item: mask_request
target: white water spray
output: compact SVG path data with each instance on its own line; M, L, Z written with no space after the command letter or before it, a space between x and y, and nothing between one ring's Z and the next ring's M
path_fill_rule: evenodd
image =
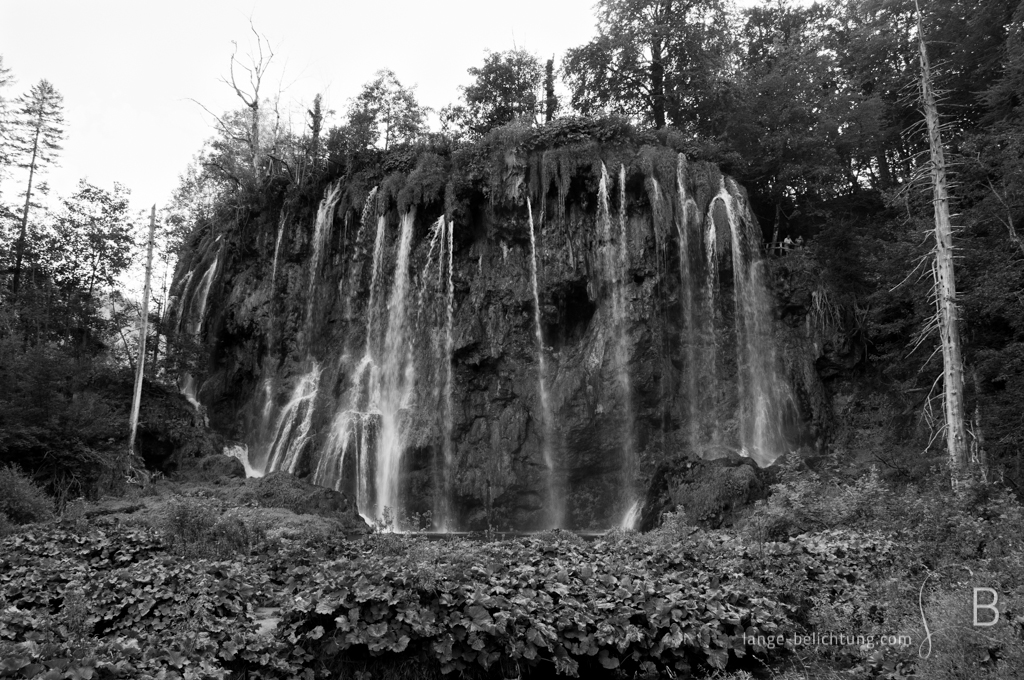
M225 446L223 450L223 454L229 457L238 459L243 465L246 478L259 478L264 476L263 472L254 468L249 461L248 448L245 444L233 444Z

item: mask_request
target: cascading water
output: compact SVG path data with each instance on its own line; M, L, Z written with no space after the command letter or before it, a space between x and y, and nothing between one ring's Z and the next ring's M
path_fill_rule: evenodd
M612 322L613 362L624 421L620 444L620 496L621 511L624 522L636 500L633 487L636 469L632 393L628 362L629 358L629 341L626 303L625 278L628 267L628 256L626 202L625 184L626 174L624 165L620 166L619 179L620 190L617 238L613 237L609 195L610 178L603 162L599 186L598 211L604 257L604 275L610 287Z
M443 448L444 460L443 485L439 495L442 500L439 528L444 531L451 530L454 519L451 505L453 481L454 459L453 431L454 427L453 381L454 341L454 280L453 276L454 262L454 224L447 220L447 279L445 329L444 392L445 398L443 416L444 433Z
M625 427L623 434L622 457L622 492L625 503L629 508L636 506L634 485L636 473L635 435L634 431L635 417L633 405L631 380L629 370L629 342L625 280L628 272L628 255L626 201L626 169L624 164L620 164L619 183L619 227L620 227L615 275L615 293L613 309L613 315L616 340L616 367L618 381L624 403ZM654 180L656 192L658 182ZM627 518L631 510L626 510Z
M279 412L273 429L273 433L265 459L264 471L284 470L294 473L303 449L309 441L321 373L319 363L313 362L310 370L297 379L288 400Z
M626 531L635 531L639 522L644 505L640 499L633 501L628 508L619 526L620 529Z
M703 236L705 240L704 247L705 263L704 299L705 305L703 326L705 338L700 347L703 361L700 362L704 369L700 371L698 393L705 396L702 400L707 406L702 405L698 412L713 406L720 398L718 357L719 317L718 307L719 279L717 231L713 213L717 197L708 204ZM717 456L717 450L721 448L721 432L716 421L712 421L709 435L705 436L704 449Z
M274 255L272 265L272 275L271 286L273 287L276 283L276 271L277 271L280 248L287 221L287 213L282 211L279 221L275 243Z
M696 213L697 207L695 201L687 195L686 186L687 161L684 154L679 154L677 158L676 176L678 208L678 218L677 223L680 273L680 296L682 308L682 320L684 339L684 404L686 408L690 448L692 452L698 451L698 373L703 363L698 363L698 345L701 335L695 323L695 282L691 257L691 219Z
M440 419L441 441L441 457L438 463L433 506L433 524L436 531L447 531L452 529L453 520L451 503L453 464L453 441L452 357L454 349L453 328L454 314L453 249L454 245L453 225L443 214L432 227L426 264L423 271L417 311L417 320L428 314L423 320L428 327L422 330L424 336L430 337L432 363L426 367L425 379L431 384L431 395ZM435 264L434 252L437 251L436 265L437 271L435 280L430 267ZM443 327L443 339L434 329L439 325ZM427 408L419 410L433 414L435 409ZM433 288L435 295L428 299L428 292ZM443 310L437 310L438 302L443 302ZM443 322L437 318L443 314Z
M738 204L732 196L739 192L735 187L729 192L723 177L721 192L715 200L722 202L731 232L736 312L737 360L739 368L740 434L741 453L752 458L761 466L768 466L785 451L786 441L783 429L793 402L788 382L783 379L778 365L776 345L773 336L772 302L769 295L758 247L760 235L754 240L743 227L756 227L756 221L746 203Z
M374 249L367 317L365 352L353 374L349 400L336 415L320 455L313 479L319 483L336 487L342 480L345 457L351 445L356 444L356 494L359 511L367 519L384 520L386 516L398 518L402 510L399 492L401 463L407 442L412 416L411 410L415 375L412 347L412 321L409 314L409 263L415 215L411 210L401 217L399 241L393 281L387 308L388 316L383 345L376 341L379 323L376 307L386 228L386 217L379 216ZM369 481L373 480L372 498Z
M560 528L564 522L564 496L560 491L559 477L554 456L554 430L549 395L546 384L546 359L540 310L536 240L531 201L527 196L528 221L531 250L531 281L533 298L535 335L537 347L538 394L540 405L540 414L542 442L542 451L547 477L547 511L549 528Z
M309 280L307 294L306 319L307 328L312 322L312 315L315 298L314 292L319 276L319 271L324 252L330 240L335 210L342 191L342 185L340 179L330 186L320 203L315 221L312 242L312 250L309 266Z
M262 471L254 469L250 463L248 453L248 447L243 444L232 444L225 447L222 453L229 457L238 459L243 465L246 478L263 477Z
M372 442L376 441L380 422L379 395L379 375L375 358L380 355L379 345L375 343L378 327L378 294L380 271L382 264L387 221L384 215L378 216L372 256L369 295L366 311L365 342L362 357L353 371L348 399L335 416L323 447L314 476L315 483L336 488L342 485L345 459L350 449L355 444L356 494L357 507L364 518L372 522L374 518L369 480L374 462L370 448ZM371 217L377 189L373 188L367 198L364 207L357 242L361 239L366 224ZM346 305L351 309L351 295Z
M202 332L205 320L208 297L220 263L221 251L219 251L213 261L198 284L197 290L193 291L193 299L187 316L181 316L179 323L179 331L183 331L199 342L202 338ZM207 421L204 409L198 399L198 386L195 379L191 373L184 373L179 382L179 390L198 412L203 414L204 423Z
M410 418L409 409L414 381L414 364L412 358L410 328L407 310L409 275L408 271L414 219L412 210L401 217L399 248L395 268L395 274L388 306L389 312L379 383L380 434L376 460L376 485L377 501L374 516L383 520L387 508L396 518L402 510L399 497L400 465L404 452Z
M505 341L521 305L506 283L527 273L516 267L500 222L495 233L466 226L474 260L461 260L459 285L467 294L456 320L454 230L449 214L437 219L419 243L411 210L401 215L396 231L392 188L379 201L375 189L368 194L355 240L343 240L344 266L326 266L334 216L344 193L337 182L329 186L308 229L310 249L304 279L276 303L287 312L272 346L300 350L299 357L266 356L247 417L258 424L248 444L259 472L312 470L314 483L353 493L361 515L372 522L431 507L436 531L490 523L492 502L522 490L547 497L533 515L497 515L508 526L636 528L643 510L641 448L646 462L661 455L651 423L689 439L692 453L709 458L737 448L764 466L786 447L782 427L795 413L772 342L774 319L756 243L756 227L740 189L701 164L691 169L684 156L672 154L646 166L647 201L629 201L626 165L621 163L614 181L603 163L598 185L596 234L579 232L592 198L575 203L563 228L546 232L527 194L530 282L535 366L521 364L522 339ZM201 332L206 300L224 258L210 254L186 280L189 331ZM672 237L678 237L680 306L667 311L661 303L672 291L676 272L665 267ZM490 468L466 442L490 442L507 458ZM567 321L550 336L540 304L542 297ZM287 219L280 217L271 280L279 266ZM652 263L644 210L649 202L658 262ZM664 338L679 328L679 349L666 350ZM500 490L485 500L477 497L483 482ZM562 246L583 253L570 263L560 256ZM456 334L464 344L458 368L453 359ZM489 247L502 245L502 257L489 260ZM493 392L495 375L512 389ZM484 304L494 315L474 323ZM488 277L485 265L509 269ZM542 263L538 245L553 245ZM540 457L544 465L520 477ZM284 319L296 319L298 329L289 331ZM452 477L459 467L459 497ZM327 302L327 287L340 296ZM618 196L609 196L617 179Z

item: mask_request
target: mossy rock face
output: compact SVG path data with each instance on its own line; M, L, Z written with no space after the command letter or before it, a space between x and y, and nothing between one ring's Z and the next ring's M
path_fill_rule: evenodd
M213 454L197 458L192 458L184 460L179 471L175 474L175 478L181 481L209 481L215 483L228 479L245 479L245 467L239 459L221 454Z
M707 528L719 528L733 525L747 507L767 492L766 473L751 460L737 456L709 460L676 460L661 466L652 478L652 484L648 491L645 512L641 520L641 529L646 531L657 527L664 512L683 511L691 524Z
M261 507L284 508L299 514L308 514L334 519L346 520L346 530L365 532L368 528L356 511L355 507L343 493L332 489L316 486L283 471L278 471L261 478L253 478L246 481L246 488L239 497L240 503L253 503Z

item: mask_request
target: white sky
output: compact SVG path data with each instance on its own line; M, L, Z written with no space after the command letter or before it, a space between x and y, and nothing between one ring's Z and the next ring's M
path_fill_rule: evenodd
M163 206L192 157L211 134L211 120L190 97L218 113L239 107L231 90L218 79L226 76L234 39L243 55L251 43L249 17L275 48L272 90L282 86L286 102L307 106L316 92L323 92L326 106L342 114L350 97L380 68L391 68L404 85L416 85L420 103L437 109L458 99L458 86L468 84L467 68L481 64L486 49L498 51L520 46L544 59L586 42L594 33L593 0L520 0L504 3L458 0L324 1L294 0L290 2L169 0L156 2L0 0L0 54L16 81L8 96L20 95L41 78L49 79L64 97L66 137L58 166L44 176L56 194L69 195L81 177L108 189L115 180L130 187L135 207ZM12 199L16 175L3 186L6 200Z

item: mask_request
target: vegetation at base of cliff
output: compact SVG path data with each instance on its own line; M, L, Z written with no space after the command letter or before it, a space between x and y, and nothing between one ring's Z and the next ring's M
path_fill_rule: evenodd
M265 526L234 514L219 515L200 497L175 500L160 529L133 523L92 526L81 516L22 529L0 541L0 678L214 678L521 677L697 677L856 678L1015 678L1024 668L1024 620L1016 606L1024 592L1024 509L1007 495L984 491L956 499L945 489L893 489L875 472L846 487L823 481L820 475L790 467L739 529L700 530L682 513L667 516L661 528L647 534L613 532L593 542L559 530L513 540L451 538L433 541L416 534L381 533L362 539L267 535ZM998 591L1000 622L986 630L972 626L972 592L975 587ZM224 535L217 552L182 551L183 545L209 544L217 531Z

